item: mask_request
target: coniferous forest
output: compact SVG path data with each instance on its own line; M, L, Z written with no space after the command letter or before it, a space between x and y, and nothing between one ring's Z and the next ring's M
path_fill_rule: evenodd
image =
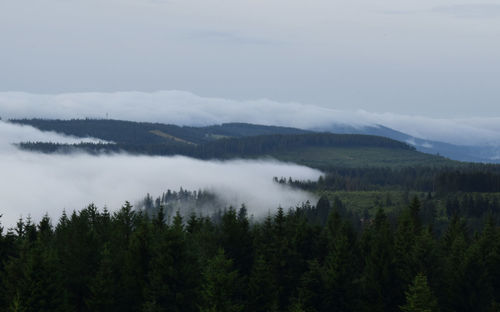
M14 228L2 231L0 238L0 304L2 311L497 311L500 299L500 229L496 223L496 214L490 211L482 215L482 225L476 230L470 229L465 218L457 211L451 214L443 231L435 231L433 218L423 218L423 206L427 198L414 196L406 207L388 215L380 204L371 217L353 216L338 198L331 203L324 195L315 206L308 203L294 209L280 209L263 219L255 219L248 215L245 207L223 209L217 216L167 216L161 204L153 213L134 208L127 201L118 212L111 213L94 205L70 214L65 213L55 222L46 217L36 224L29 219L20 219Z
M102 132L101 139L121 139L118 143L83 143L74 145L20 142L23 149L70 155L78 148L96 155L135 150L141 154L181 154L203 159L218 159L271 156L321 169L324 173L317 181L303 181L285 177L275 177L274 182L290 189L309 192L317 199L292 208L276 208L265 215L254 215L245 206L229 208L219 194L206 190L168 190L156 198L147 194L142 201L132 204L127 202L117 211L91 205L79 211L63 212L61 216L46 216L42 220L20 219L15 226L0 230L0 311L188 311L233 312L274 311L279 312L368 311L418 311L423 312L500 311L500 165L455 162L436 155L419 154L405 143L372 136L298 132L292 129L235 124L204 128L186 128L164 125L118 123L124 133L107 128L109 121L72 121L67 134L87 134L88 129ZM67 127L69 123L57 121L55 125ZM34 120L43 125L52 121ZM86 123L101 125L94 129Z
M500 0L356 1L224 0L0 0L0 312L500 312Z

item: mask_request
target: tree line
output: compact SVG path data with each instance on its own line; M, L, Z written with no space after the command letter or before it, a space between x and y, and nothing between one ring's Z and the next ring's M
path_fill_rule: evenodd
M349 168L333 167L325 170L325 175L320 177L317 181L297 181L281 178L276 181L312 191L325 190L364 191L399 190L413 190L421 192L431 192L443 195L451 193L464 192L473 193L477 192L488 193L500 192L500 166L494 165L462 163L459 167L410 166L399 168L377 167L357 168Z
M500 230L493 217L485 218L480 230L472 232L459 214L453 214L444 232L436 234L431 223L421 218L422 203L415 197L406 208L391 217L380 207L373 217L352 221L336 201L332 204L324 197L316 206L308 204L286 211L281 208L259 221L249 221L245 207L225 209L219 220L193 214L185 218L178 214L167 222L162 206L151 216L127 203L115 214L90 204L86 209L62 215L54 226L47 215L37 225L29 219L20 219L15 227L1 232L0 239L0 311L312 311L497 311L500 300ZM326 214L325 222L317 222L320 214Z

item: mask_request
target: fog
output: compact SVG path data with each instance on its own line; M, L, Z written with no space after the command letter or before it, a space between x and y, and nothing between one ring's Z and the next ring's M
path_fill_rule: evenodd
M106 142L102 140L93 138L81 138L66 136L53 132L43 132L30 126L22 126L0 121L0 153L12 152L16 149L12 144L26 141L39 142L54 142L70 144L84 142L91 143Z
M0 212L3 216L1 221L4 226L12 226L20 216L26 217L30 215L36 222L46 213L53 218L57 219L65 208L68 212L86 207L90 202L115 212L126 200L133 203L142 199L148 193L155 197L168 189L176 190L180 187L191 190L206 189L215 193L229 204L237 207L243 203L247 205L249 212L257 217L265 215L279 206L286 208L298 205L308 200L314 201L315 197L310 194L272 182L272 177L292 177L296 179L317 179L321 172L306 167L269 160L202 161L184 157L160 157L132 156L123 154L100 156L81 154L64 155L31 153L19 150L9 143L21 140L39 140L59 142L71 142L75 139L51 133L44 133L29 127L23 127L0 122L0 171L1 175L0 184Z
M35 117L52 118L107 118L168 123L182 125L209 125L227 122L246 122L259 124L289 126L307 129L324 129L333 124L346 124L358 126L380 124L423 139L440 141L461 145L500 145L500 117L493 116L489 117L449 118L434 118L416 115L406 115L391 113L376 113L360 110L342 110L295 102L282 102L265 99L249 100L245 101L219 98L211 98L198 96L192 93L179 91L161 91L157 92L72 93L51 95L32 94L17 92L0 92L0 115L4 118L31 118Z

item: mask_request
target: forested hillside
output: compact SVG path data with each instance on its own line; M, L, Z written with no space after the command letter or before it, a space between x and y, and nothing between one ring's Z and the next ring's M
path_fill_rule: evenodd
M151 155L183 155L203 159L218 159L272 157L281 160L297 163L324 170L334 167L357 167L361 166L398 167L419 165L434 166L453 166L458 164L445 158L418 152L408 144L382 137L354 134L314 133L292 128L264 126L236 123L205 127L182 127L170 125L109 120L52 120L34 119L32 120L14 120L13 122L32 125L43 130L50 130L81 137L93 137L112 142L96 144L85 143L71 145L43 142L22 142L18 145L24 149L48 153L61 152L83 151L94 154L124 152Z
M60 153L85 152L93 154L126 152L131 154L154 155L182 155L202 159L264 158L271 157L276 159L305 165L323 170L339 167L396 167L421 165L430 166L456 166L461 164L439 156L421 153L416 151L410 146L404 143L380 137L361 135L346 135L323 133L313 133L309 134L289 135L268 135L238 138L226 138L197 145L174 142L167 144L137 144L119 143L113 144L105 143L93 144L95 143L66 144L39 142L23 142L18 144L22 149L47 153Z
M311 133L308 131L286 127L264 126L241 123L232 123L202 127L195 127L170 125L157 123L137 122L116 120L100 119L84 119L62 120L36 119L21 119L19 120L10 120L10 122L32 126L44 131L53 131L69 135L80 137L93 137L121 144L142 144L146 145L153 144L183 143L188 144L199 144L223 138L279 134L300 134Z

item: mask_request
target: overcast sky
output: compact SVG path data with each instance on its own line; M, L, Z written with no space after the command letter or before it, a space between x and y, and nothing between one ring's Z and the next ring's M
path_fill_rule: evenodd
M291 101L343 110L364 110L375 113L393 113L451 118L500 116L500 3L466 0L375 1L369 0L135 0L0 0L0 91L21 91L35 93L183 90L202 96L246 100L266 98L283 102Z

